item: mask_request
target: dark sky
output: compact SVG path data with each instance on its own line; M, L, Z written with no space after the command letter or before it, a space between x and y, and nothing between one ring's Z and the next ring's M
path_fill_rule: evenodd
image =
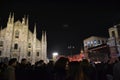
M75 46L75 52L73 53L79 53L80 51L80 49L83 44L83 40L88 37L94 35L105 37L108 37L108 28L120 22L120 9L119 2L113 1L106 2L101 1L87 0L81 1L83 0L78 1L74 0L63 0L65 1L57 0L48 0L50 1L44 0L31 0L33 1L27 0L0 0L0 26L1 24L4 28L7 19L10 12L14 12L15 14L15 20L20 19L25 15L23 14L29 15L30 30L31 30L32 32L34 23L38 24L37 25L37 29L38 35L36 36L40 39L41 35L40 31L43 29L47 31L48 49L48 53L49 55L53 53L51 52L57 51L61 54L66 54L68 49L67 50L67 46L71 45Z

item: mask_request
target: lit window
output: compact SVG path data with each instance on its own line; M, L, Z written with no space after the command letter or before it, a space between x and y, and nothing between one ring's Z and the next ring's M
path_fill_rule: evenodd
M91 41L91 44L93 44L93 41Z
M31 53L32 52L28 52L27 56L30 57Z
M97 43L95 39L93 43L94 43L94 46L97 46Z
M88 44L88 49L91 45L90 42L86 43Z
M4 46L3 45L3 41L0 41L0 47Z
M39 56L39 52L37 52L37 56Z
M14 49L18 49L18 44L14 44Z
M19 38L19 31L17 29L15 32L15 38Z
M93 47L93 42L92 40L90 46Z
M96 44L96 40L94 40L94 44Z

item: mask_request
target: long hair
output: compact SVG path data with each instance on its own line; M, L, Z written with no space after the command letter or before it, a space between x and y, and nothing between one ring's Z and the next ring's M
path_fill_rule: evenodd
M84 72L81 66L80 66L76 75L74 80L90 80Z
M85 73L84 72L83 67L80 62L74 61L72 63L71 61L69 65L69 69L68 73L69 73L66 80L89 80L89 79Z
M62 57L61 57L56 61L55 65L55 69L65 69L67 61L68 62L69 62L68 58Z

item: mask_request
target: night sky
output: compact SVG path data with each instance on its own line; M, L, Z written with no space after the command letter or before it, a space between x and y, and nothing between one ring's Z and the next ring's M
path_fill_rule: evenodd
M87 0L81 1L83 0L78 1L74 0L66 0L62 1L58 0L57 1L49 0L50 1L44 0L31 0L33 1L27 0L0 0L0 26L1 24L4 28L6 26L6 22L9 14L10 12L14 12L15 16L15 21L22 18L25 15L29 15L29 21L30 25L29 27L31 31L33 31L34 23L38 24L37 25L37 36L40 40L41 36L41 32L42 30L46 30L47 31L48 49L48 56L50 57L51 53L55 51L59 52L59 54L68 54L68 46L70 45L75 46L74 53L77 54L79 53L81 48L83 45L83 41L84 39L93 35L98 36L105 37L109 37L108 32L108 28L111 27L116 24L120 23L120 7L119 2L113 1L106 2L100 1Z

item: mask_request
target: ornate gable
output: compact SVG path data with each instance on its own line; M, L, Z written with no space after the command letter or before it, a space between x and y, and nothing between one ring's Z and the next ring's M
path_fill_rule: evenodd
M21 21L19 20L15 22L14 26L19 27L23 26L22 25Z

